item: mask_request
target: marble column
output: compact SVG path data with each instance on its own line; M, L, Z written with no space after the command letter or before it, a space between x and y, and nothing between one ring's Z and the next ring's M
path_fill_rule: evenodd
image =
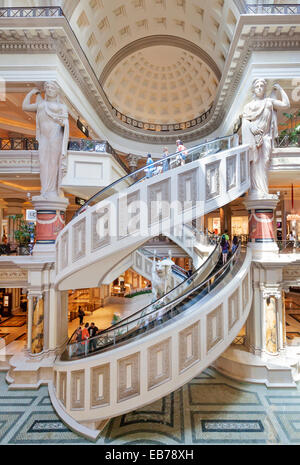
M7 203L2 199L0 199L0 242L2 242L3 230L3 226L4 212L4 208L7 208Z
M281 297L282 295L280 287L276 286L272 287L262 287L262 292L264 304L264 318L265 324L264 345L263 349L264 349L266 353L273 355L277 355L283 350L282 329L282 312Z
M58 234L63 228L65 224L65 213L69 200L63 197L52 200L41 199L40 197L32 197L32 204L37 212L36 231L36 243L33 249L33 256L44 258L46 257L55 260L55 241Z
M33 300L34 296L33 295L28 293L27 299L28 297L27 314L27 349L31 354L32 339L32 335L33 315Z
M42 294L33 296L33 311L32 330L31 353L33 354L42 353L44 346L44 299Z
M279 252L275 237L274 230L274 211L278 202L278 197L275 195L269 195L264 198L259 198L250 194L246 198L244 202L249 214L249 234L248 245L251 247L254 259L258 258L258 259L266 257L266 254Z

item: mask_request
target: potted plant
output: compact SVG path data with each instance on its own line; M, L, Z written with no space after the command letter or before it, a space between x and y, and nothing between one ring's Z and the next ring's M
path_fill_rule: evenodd
M289 145L294 146L300 145L300 125L296 123L300 116L300 111L297 112L293 113L283 113L283 114L287 119L291 123L280 123L281 126L289 126L284 129L284 130L280 132L279 139L279 146L285 146Z
M19 255L26 255L30 254L29 242L31 242L31 238L34 234L35 224L25 221L22 214L18 214L16 215L11 215L10 218L12 218L16 228L14 231L14 237L18 245L18 251Z

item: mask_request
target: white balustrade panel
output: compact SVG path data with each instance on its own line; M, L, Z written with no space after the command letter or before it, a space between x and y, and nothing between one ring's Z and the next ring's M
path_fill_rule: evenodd
M132 185L121 194L116 193L89 208L68 224L59 235L56 241L57 255L57 276L56 283L59 290L63 290L98 286L104 276L123 259L152 237L162 233L170 233L174 227L187 223L224 205L239 197L249 189L249 161L248 146L244 145L232 148L197 160L177 168ZM189 189L185 188L188 182Z
M66 414L78 422L99 421L129 412L163 397L188 382L216 360L227 348L238 334L246 321L251 307L252 297L251 266L251 249L247 249L233 279L231 274L225 277L219 286L167 324L142 337L110 350L82 359L67 361L56 360L54 368L56 374L53 392L57 413L62 417ZM76 396L72 387L76 381ZM72 381L65 383L67 379Z

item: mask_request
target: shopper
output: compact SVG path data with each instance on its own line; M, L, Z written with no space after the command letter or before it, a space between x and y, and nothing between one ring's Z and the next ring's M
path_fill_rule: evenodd
M145 170L146 174L146 178L148 178L152 177L153 173L153 172L155 169L153 160L150 153L149 155L148 153L147 158L146 164L147 168Z
M88 345L89 333L88 329L89 327L89 323L86 323L83 329L82 330L82 342L81 342L83 349L85 353L86 355L88 351Z
M169 152L167 147L164 147L163 152L162 158L163 160L163 165L162 163L163 168L163 172L165 172L169 170L169 159L166 158L169 156Z
M98 327L96 327L94 322L92 322L88 329L90 341L90 345L89 350L92 351L96 350L97 344L97 339L94 337L97 335L98 331Z
M81 347L80 343L82 340L82 329L80 325L75 332L76 351L76 354L81 352Z
M229 244L228 240L225 239L225 237L222 237L220 244L220 245L222 252L222 258L223 266L227 261L229 249Z
M238 238L235 234L232 241L232 244L231 249L233 255L238 246Z
M183 145L182 141L178 139L176 142L177 150L176 148L176 153L180 152L179 153L179 158L180 164L181 166L185 164L185 162L187 154L187 150L185 146Z
M83 319L85 315L85 313L82 309L80 305L78 309L79 325L82 325L83 323Z
M226 241L229 241L229 237L228 232L226 229L224 233L222 236L222 239L224 237Z

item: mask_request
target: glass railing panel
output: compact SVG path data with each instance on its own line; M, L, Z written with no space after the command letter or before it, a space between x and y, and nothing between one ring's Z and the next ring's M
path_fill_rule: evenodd
M211 277L205 283L199 284L200 279L202 275L202 270L207 263L203 263L195 273L177 286L166 295L130 316L122 320L95 337L97 340L97 350L122 342L122 336L129 338L136 337L141 329L144 332L154 325L156 326L156 321L161 321L172 318L174 316L171 310L174 304L179 300L184 300L185 296L196 289L200 292L208 293L211 287ZM76 342L76 331L70 339L66 352L62 355L62 359L66 360L86 355L86 349L91 354L88 349L89 345L81 342ZM215 264L220 257L220 251L219 244L216 245L209 258ZM182 302L183 309L191 305L187 302Z

